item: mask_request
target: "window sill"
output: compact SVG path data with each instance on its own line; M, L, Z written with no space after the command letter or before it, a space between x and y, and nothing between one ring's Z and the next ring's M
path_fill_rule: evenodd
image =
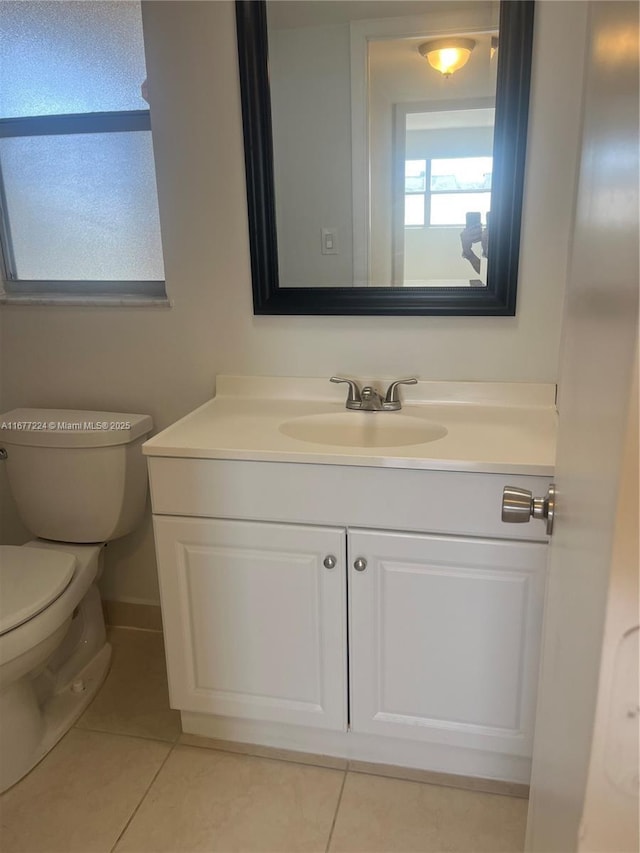
M68 294L27 294L23 295L15 294L0 294L0 305L45 306L94 307L133 307L156 308L172 308L172 301L167 297L116 294L111 296L101 295L92 296L88 294L84 295Z

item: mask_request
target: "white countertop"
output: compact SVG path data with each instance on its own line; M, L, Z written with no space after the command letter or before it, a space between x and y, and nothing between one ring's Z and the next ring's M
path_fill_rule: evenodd
M529 383L421 382L414 386L403 386L400 392L403 403L401 415L444 426L448 432L443 438L421 444L392 447L339 446L311 443L287 436L278 429L284 422L304 416L345 413L346 386L330 384L328 379L314 379L218 376L216 397L147 441L142 448L147 456L243 460L422 469L551 476L554 470L557 417L554 385ZM393 412L351 413L357 417L391 419L398 416ZM370 382L382 392L391 379Z

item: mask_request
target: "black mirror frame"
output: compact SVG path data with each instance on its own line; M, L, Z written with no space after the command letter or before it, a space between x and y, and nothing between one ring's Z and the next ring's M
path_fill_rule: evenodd
M269 85L266 0L236 0L236 20L243 123L254 315L434 315L515 316L529 101L533 36L534 0L501 0L494 140L494 162L488 282L485 288L419 288L365 287L323 288L279 288L270 90Z

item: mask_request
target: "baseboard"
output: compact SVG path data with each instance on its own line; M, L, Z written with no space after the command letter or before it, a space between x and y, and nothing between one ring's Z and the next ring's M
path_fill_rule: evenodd
M105 623L112 627L125 627L156 631L162 631L162 624L161 609L159 605L153 605L123 601L103 600L103 608Z
M451 774L394 765L360 761L260 745L218 739L183 733L179 740L179 744L296 763L366 774L455 788L527 799L529 795L529 786L526 784Z
M350 732L336 732L293 725L253 721L181 711L183 733L182 743L306 763L333 766L336 759L345 760L350 771L391 777L518 797L527 797L531 761L525 757L495 754L474 750Z

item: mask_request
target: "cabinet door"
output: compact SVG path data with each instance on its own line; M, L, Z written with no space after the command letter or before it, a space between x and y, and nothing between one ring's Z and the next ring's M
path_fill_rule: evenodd
M520 755L531 754L547 546L535 543L360 531L349 531L351 720L353 730ZM353 566L358 557L366 561L366 568L358 572Z
M171 704L184 710L342 730L346 729L346 586L344 530L335 528L154 516ZM337 558L333 569L322 565L327 554Z

